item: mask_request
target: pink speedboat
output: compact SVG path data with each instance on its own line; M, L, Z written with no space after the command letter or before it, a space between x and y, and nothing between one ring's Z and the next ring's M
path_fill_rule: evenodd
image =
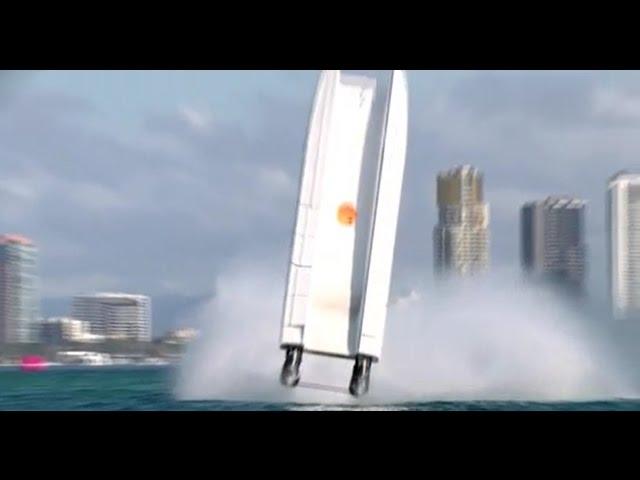
M21 362L21 370L27 372L32 372L45 370L47 366L46 360L42 357L33 355L22 357Z

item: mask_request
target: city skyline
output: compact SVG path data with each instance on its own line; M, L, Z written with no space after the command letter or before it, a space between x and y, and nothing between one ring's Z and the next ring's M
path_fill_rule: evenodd
M521 249L521 266L525 272L557 279L581 289L588 263L584 241L585 213L585 201L566 195L549 195L546 199L526 202L520 209L519 233ZM434 254L440 257L439 271L453 270L463 274L488 269L489 221L489 207L484 196L484 175L472 165L461 165L437 174L437 203L439 207L438 223L434 229ZM47 331L54 331L62 338L64 331L75 331L68 337L83 338L80 343L110 340L131 340L149 343L152 339L151 298L143 295L103 292L99 293L74 295L70 315L66 317L35 318L27 322L3 319L3 338L0 343L24 343L37 342L43 336L52 336ZM628 263L628 251L621 256L620 248L614 246L621 236L628 235L627 243L639 242L632 228L626 231L635 215L634 188L640 184L640 175L623 171L612 176L609 181L607 203L607 219L610 239L608 272L614 317L620 317L620 298L627 296L626 301L633 306L640 303L640 293L619 294L620 266ZM22 249L28 249L27 262L33 269L28 272L32 286L37 284L35 248L31 240L18 234L1 235L0 271L5 272L7 259L24 264ZM631 261L630 276L624 278L633 287L640 277L635 271ZM4 279L0 284L6 289L15 287ZM140 314L129 310L141 306L144 311ZM448 230L448 243L439 240ZM7 325L13 325L14 332L8 335ZM27 335L21 333L25 325L29 326ZM630 252L632 261L636 254L632 246ZM8 278L22 278L23 274L19 273ZM38 302L33 312L39 312Z

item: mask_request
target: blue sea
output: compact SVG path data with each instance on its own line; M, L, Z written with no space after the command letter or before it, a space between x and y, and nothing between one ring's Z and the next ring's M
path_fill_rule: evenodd
M195 410L208 411L232 410L241 411L308 410L358 410L358 405L308 405L285 404L281 403L210 401L188 402L177 400L174 395L176 367L145 366L141 367L77 367L69 368L59 367L40 372L27 373L11 367L0 368L0 410L6 411L161 411ZM478 411L534 411L565 410L579 411L640 410L640 400L610 400L612 401L548 403L522 402L441 402L409 403L373 406L368 404L363 410Z

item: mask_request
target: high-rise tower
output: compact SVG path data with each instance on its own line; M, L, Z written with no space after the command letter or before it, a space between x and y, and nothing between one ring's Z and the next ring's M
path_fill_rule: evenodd
M608 185L607 212L607 226L609 282L611 306L615 317L619 319L640 319L640 174L621 172L611 178Z
M1 235L0 240L0 343L30 343L36 341L38 333L39 301L37 271L36 266L37 250L32 241L25 237L18 235Z
M489 262L489 206L484 202L483 189L483 175L475 168L467 165L440 173L437 180L437 200L439 212L439 221L434 230L434 266L437 273L451 272L467 274L485 270Z
M522 267L526 272L560 282L579 291L582 289L585 273L585 260L584 221L585 201L568 197L549 197L542 201L529 202L521 208L521 259Z

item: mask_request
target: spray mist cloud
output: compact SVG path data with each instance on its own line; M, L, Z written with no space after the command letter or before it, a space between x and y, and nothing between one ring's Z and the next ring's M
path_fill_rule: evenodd
M635 394L604 342L579 311L551 291L525 284L514 275L498 274L452 285L422 283L407 296L393 300L388 314L383 357L373 368L370 394L358 401L346 395L302 389L287 390L279 385L278 377L283 355L278 344L285 271L266 264L238 264L219 277L216 296L200 311L202 336L190 349L182 367L177 392L178 398L193 400L239 400L263 402L363 405L386 405L439 400L498 400L565 401L628 397ZM347 387L352 366L350 361L305 355L302 369L303 381Z

